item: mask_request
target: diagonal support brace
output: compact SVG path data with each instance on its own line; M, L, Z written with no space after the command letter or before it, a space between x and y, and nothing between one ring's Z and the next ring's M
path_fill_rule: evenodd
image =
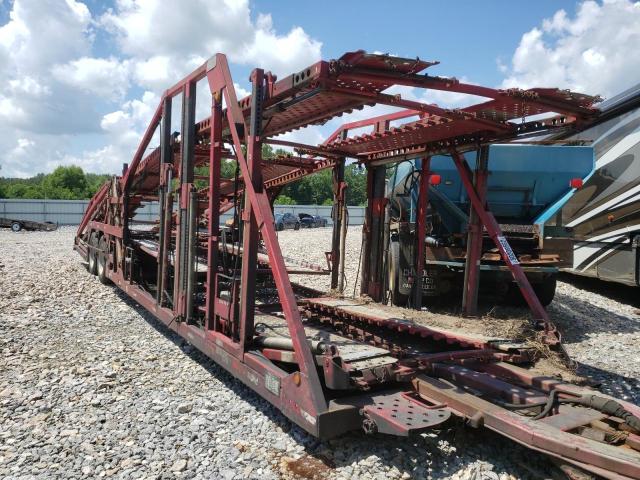
M534 317L538 322L537 326L544 330L544 336L545 342L551 345L558 345L561 340L560 334L550 320L548 314L537 297L517 258L503 234L498 223L490 210L486 209L473 185L471 170L463 155L455 150L451 150L451 155L473 207L500 253L503 260L510 270L513 277L523 295Z
M297 358L301 374L307 379L305 383L308 388L311 407L318 414L327 411L327 403L323 393L315 361L307 340L295 296L288 275L275 230L275 224L268 195L264 189L257 191L251 181L245 181L245 192L251 205L251 216L262 236L269 258L279 297ZM227 61L225 55L219 54L208 62L206 75L213 95L223 94L226 106L226 114L230 132L236 151L238 163L243 179L252 179L251 171L242 147L247 130L244 118L239 106ZM300 400L304 399L305 395L300 394Z

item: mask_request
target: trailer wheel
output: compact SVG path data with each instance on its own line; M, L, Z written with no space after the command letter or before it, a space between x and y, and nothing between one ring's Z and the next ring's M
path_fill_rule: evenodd
M392 305L405 307L407 304L408 296L400 292L400 271L401 273L400 264L400 249L399 242L395 241L389 242L388 263L389 289L391 293L391 301Z
M106 239L107 238L103 236L99 241L97 259L97 275L99 280L102 284L106 285L110 284L110 280L108 278L106 274L107 263L108 249L108 244Z
M16 233L22 230L22 225L18 222L12 222L11 226L11 230Z
M97 232L91 232L88 243L89 244L88 255L88 270L90 274L95 275L97 274L97 252L96 250L98 245L97 236Z

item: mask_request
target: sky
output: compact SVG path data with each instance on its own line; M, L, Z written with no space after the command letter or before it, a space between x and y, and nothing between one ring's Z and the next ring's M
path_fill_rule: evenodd
M227 54L239 98L248 93L250 70L260 66L282 77L322 59L333 59L356 49L442 62L428 72L497 88L562 87L608 98L640 82L640 1L624 0L563 1L539 0L534 2L492 1L398 1L394 2L327 0L320 2L249 0L0 0L0 177L24 177L50 172L60 165L78 165L90 173L119 173L123 163L130 161L163 91L217 52ZM342 122L386 112L388 107L374 107L290 134L286 138L311 143L320 142ZM461 106L479 101L460 95L421 91L403 86L389 93L448 107ZM205 117L209 99L200 94L198 119Z

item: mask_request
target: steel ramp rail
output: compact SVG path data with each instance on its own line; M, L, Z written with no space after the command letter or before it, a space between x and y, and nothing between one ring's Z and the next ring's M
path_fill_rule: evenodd
M487 392L487 386L497 382L494 377L478 372L473 369L435 363L433 367L433 376L421 375L412 380L416 393L426 401L444 405L456 415L466 419L472 426L488 428L527 447L541 452L607 479L640 479L640 451L630 448L628 443L620 443L616 446L605 443L605 430L599 430L602 434L602 441L597 441L588 436L594 436L592 425L605 424L601 420L611 418L596 410L585 408L570 408L562 407L550 416L538 419L521 415L482 398L480 394ZM505 387L497 399L505 402L512 401L507 397L513 394ZM580 389L582 393L593 394L597 392ZM558 383L555 388L561 389L564 384ZM633 409L634 405L624 404L629 409ZM632 440L638 436L629 432ZM491 394L487 393L487 398L492 398ZM493 399L497 392L493 391Z

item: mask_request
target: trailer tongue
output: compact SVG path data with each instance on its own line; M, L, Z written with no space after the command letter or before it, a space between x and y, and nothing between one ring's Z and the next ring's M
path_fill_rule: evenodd
M401 436L419 433L459 417L474 427L484 426L566 464L608 478L640 478L638 407L513 364L530 365L537 359L536 349L526 342L450 323L427 312L417 314L376 304L384 295L384 164L405 159L447 153L451 158L477 218L469 240L478 243L484 226L532 310L539 340L560 347L560 336L536 296L485 200L479 178L473 179L463 153L493 142L507 141L529 133L568 128L597 114L593 97L555 89L495 90L419 73L434 63L353 51L331 62L321 61L281 80L256 68L251 75L252 95L238 102L225 56L219 53L165 93L133 159L121 177L114 177L92 198L76 236L75 247L102 282L112 282L161 321L261 395L308 432L325 439L354 429ZM368 300L328 296L291 283L289 275L293 270L338 276L342 222L335 222L329 270L307 264L295 266L283 257L276 234L271 204L282 185L325 168L334 169L336 212L344 206L344 158L351 157L368 168L368 203L364 237L362 292ZM393 105L406 110L364 122L374 127L374 133L350 138L348 124L322 145L303 145L271 137L373 104ZM458 92L489 98L485 102L458 110L448 110L384 93L393 84ZM196 86L207 85L212 99L211 118L195 123ZM296 146L298 156L261 159L262 143ZM155 201L161 206L158 222L150 227L136 222L136 211ZM178 137L171 134L172 98L182 96L182 130ZM235 179L220 178L223 159L236 160L239 169ZM418 204L424 214L428 169L424 172ZM233 208L234 222L221 228L219 214ZM470 262L468 285L478 281L479 263ZM161 146L144 156L157 130ZM416 255L415 272L424 269L424 255ZM418 117L395 129L390 121ZM197 176L195 167L208 167L208 176ZM527 117L552 112L545 120L532 120ZM424 252L424 235L420 235L417 250ZM418 231L424 233L425 225L418 222Z

